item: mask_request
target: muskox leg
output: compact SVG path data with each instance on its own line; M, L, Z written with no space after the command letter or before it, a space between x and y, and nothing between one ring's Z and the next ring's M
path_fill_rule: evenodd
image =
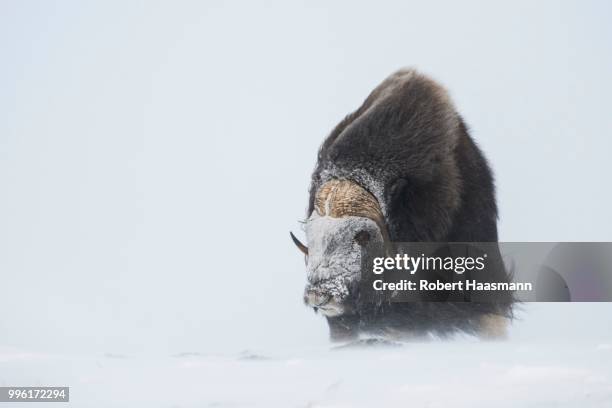
M327 317L327 319L330 331L330 340L337 342L343 342L357 339L358 335L358 330L359 318L356 316L351 315L347 316Z
M488 340L501 340L507 338L507 331L509 323L508 318L499 315L491 314L485 314L480 319L480 323L479 334L480 338Z

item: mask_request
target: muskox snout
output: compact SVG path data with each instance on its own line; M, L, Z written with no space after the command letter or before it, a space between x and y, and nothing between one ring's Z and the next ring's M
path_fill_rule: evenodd
M345 306L331 294L321 290L320 288L309 286L305 289L304 298L304 303L308 306L313 308L316 312L320 312L324 315L330 317L341 315L345 313Z
M324 305L330 301L332 295L322 293L318 290L311 288L306 288L304 295L304 303L309 306L316 308Z

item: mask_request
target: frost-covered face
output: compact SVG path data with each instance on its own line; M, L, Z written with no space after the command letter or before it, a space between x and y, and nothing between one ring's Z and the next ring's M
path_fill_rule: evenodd
M297 247L306 255L307 277L308 282L304 294L305 303L329 317L351 314L355 314L362 266L362 249L369 255L372 248L384 248L383 229L386 233L383 213L378 201L374 195L353 180L343 179L330 179L318 187L312 203L312 210L306 224L307 245L303 245L292 233L291 236Z
M346 216L338 218L319 215L315 210L306 222L306 230L308 253L306 257L307 277L308 283L305 289L304 298L305 303L325 315L331 317L352 313L361 275L361 260L362 248L366 248L383 242L383 237L377 224L369 218L357 216Z

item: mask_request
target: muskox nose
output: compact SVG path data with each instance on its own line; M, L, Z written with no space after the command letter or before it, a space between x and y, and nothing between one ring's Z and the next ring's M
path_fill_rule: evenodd
M319 307L325 304L330 301L330 296L322 293L316 290L306 288L304 296L304 301L308 306L315 307Z

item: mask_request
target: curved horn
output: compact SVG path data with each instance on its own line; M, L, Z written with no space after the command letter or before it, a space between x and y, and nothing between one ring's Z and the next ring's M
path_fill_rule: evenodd
M294 244L295 244L300 251L304 253L304 255L308 255L308 247L300 242L291 231L290 234L290 235Z

